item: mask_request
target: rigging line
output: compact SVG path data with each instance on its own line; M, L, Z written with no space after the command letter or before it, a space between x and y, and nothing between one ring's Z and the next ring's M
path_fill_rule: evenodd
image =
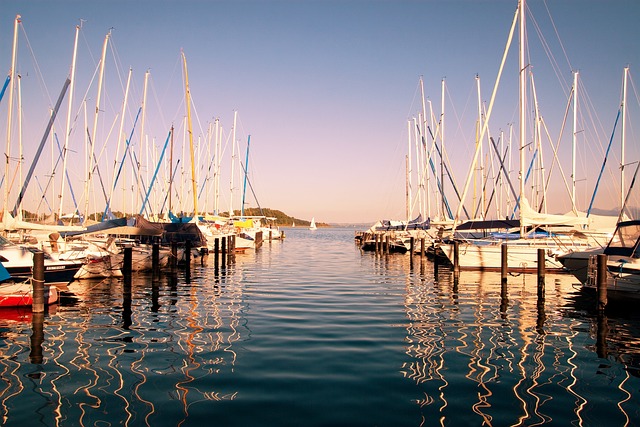
M261 214L263 214L262 211L262 209L255 193L253 187L249 178L247 178L247 182L256 203L257 204ZM240 160L240 165L242 169L242 170L245 174L245 176L247 176L245 168L242 162Z
M91 173L97 172L103 195L105 199L105 203L109 202L108 201L108 197L105 188L103 179L101 175L98 162L94 152L93 154L94 166ZM88 126L86 129L89 142L90 145L93 145L93 142L91 138L90 132ZM87 211L84 215L89 215ZM88 198L89 196L87 193L86 197Z
M140 169L140 163L137 158L135 150L129 150L129 157L133 171L136 175L136 182L138 191L141 201L144 201L144 195L143 191L146 186L143 178L139 171Z
M437 173L433 160L429 155L429 164L431 168L433 174L436 180L436 184L439 192L443 199L446 208L450 219L452 216L452 212L447 198L443 191L442 183L438 174ZM420 135L422 142L422 146L426 145L424 136L420 134L420 131L418 128L418 133ZM437 144L433 144L437 148ZM436 150L440 153L439 149ZM465 212L466 214L466 209Z
M443 163L445 168L446 174L449 178L449 180L458 199L458 201L462 203L462 200L455 182L454 181L451 173L449 169L446 159ZM430 126L427 126L427 131L428 129L430 135L433 140L433 145L438 153L438 154L442 160L442 153L437 143L435 143L435 138ZM462 208L464 212L468 219L471 219L465 206L463 204ZM447 207L448 209L448 201L446 201ZM434 167L435 166L431 165L433 171ZM451 219L454 216L450 216ZM451 211L450 215L452 215ZM432 159L429 160L432 161ZM440 184L437 185L440 186Z
M35 176L35 179L39 189L41 191L42 197L44 200L49 210L50 215L53 211L46 197L46 193L44 192L37 176ZM37 215L37 210L36 213Z
M556 145L554 146L549 134L545 121L543 119L542 122L543 126L547 134L553 152L552 163L549 169L545 185L545 189L549 189L551 178L556 162L558 163L558 168L563 177L563 180L568 194L570 194L570 190L563 170L559 161L558 154L559 147L560 145L569 113L572 99L575 94L575 89L571 91L566 107L561 127ZM545 202L544 195L538 208L542 210L543 203Z
M504 167L504 162L506 159L509 152L509 147L505 148L504 155L500 159L500 154L496 144L492 137L489 137L497 154L500 166L499 170L494 179L494 183L490 197L486 204L486 208L483 214L483 218L486 218L488 214L491 205L495 194L496 194L496 189L500 180L500 171L501 169L503 174L504 174L513 194L515 195L515 191L508 176ZM487 183L490 180L485 180L485 188ZM476 214L480 207L478 204ZM474 214L474 218L476 217Z
M156 179L158 173L162 164L162 161L167 148L167 146L170 140L171 135L171 131L170 129L166 140L159 160L158 160L156 168L145 197L143 201L142 207L139 212L140 216L146 208L147 202L152 189Z
M561 72L561 68L552 53L552 49L546 40L540 27L534 17L531 11L529 14L530 20L534 25L537 34L541 43L543 49L555 74L559 82L561 82L561 86L564 92L565 96L567 95L567 89L571 87L571 86L566 80Z
M489 137L490 140L500 163L498 178L500 173L503 174L511 191L513 197L517 200L516 192L514 187L509 176L509 172L505 166L504 161L509 151L509 146L506 146L504 156L501 156L500 151L493 137Z
M69 170L65 170L65 176L67 180L67 182L69 186L70 192L75 209L76 213L80 214L79 213L78 206L68 171ZM58 149L60 154L61 159L63 155L63 151L56 133L54 133L54 135Z
M167 200L168 200L169 192L166 192L164 200L159 213L163 215L164 210ZM171 176L171 181L173 181L178 170L179 162L180 164L180 159L177 159L176 165L173 172ZM177 197L180 198L180 193L176 190ZM170 210L169 213L171 213Z
M28 48L32 58L38 79L37 79L40 86L46 95L49 104L51 104L52 100L48 90L44 81L44 77L30 42L23 24L22 20L20 20L19 24L22 30L22 32L25 38L26 44Z
M0 102L3 98L6 90L11 79L11 74L9 74L6 79L4 84L0 92Z
M559 35L559 33L556 26L552 16L549 10L548 5L546 0L543 0L543 3L548 14L551 23L562 51L568 64L570 69L573 69L565 48Z
M48 138L61 104L66 94L68 88L71 82L69 78L67 78L60 93L45 130L44 134L38 147L31 165L25 178L24 178L22 187L20 191L13 211L13 215L16 216L17 212L21 205L30 181L38 162L45 144Z
M164 112L161 107L161 104L158 98L158 94L156 89L155 88L153 75L149 72L149 88L156 105L157 111L157 113L159 116L160 123L167 123L171 121L166 120L165 115L164 117Z
M617 114L614 125L609 142L601 168L592 196L586 215L588 219L590 214L598 188L607 160L608 156L613 140L615 133L616 128L621 114L621 110L619 107ZM624 188L619 191L624 191Z
M134 131L142 108L139 108L132 128L130 137L126 141L125 152L119 167L115 178L113 183L113 187L111 190L111 194L108 201L103 215L103 219L105 218L108 211L112 195L115 190L123 167L126 159L127 151L129 150L131 137Z
M625 200L619 214L617 222L619 222L622 220L624 213L625 208L626 210L628 200L629 200L631 194L631 190L632 190L635 184L636 179L638 172L639 167L640 169L640 162L637 162L636 168L628 190L626 195Z

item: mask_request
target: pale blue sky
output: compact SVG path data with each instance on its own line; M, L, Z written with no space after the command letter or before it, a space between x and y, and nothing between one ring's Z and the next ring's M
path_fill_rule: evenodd
M171 124L181 129L185 114L181 48L186 54L193 102L194 136L203 136L211 119L219 117L226 134L231 130L234 110L238 111L239 156L244 163L247 135L251 135L250 178L261 206L278 209L296 217L325 222L371 222L383 218L405 217L405 155L407 151L407 121L420 111L418 80L423 75L427 96L439 114L441 78L447 85L445 142L459 186L464 182L473 150L477 102L475 76L480 75L483 101L488 102L517 4L516 0L382 1L351 0L321 1L13 1L3 0L0 21L0 70L9 71L14 15L22 15L18 46L18 70L21 74L26 170L43 133L47 116L69 72L75 27L82 18L73 109L78 110L85 94L89 111L95 109L96 84L90 85L106 32L112 29L106 64L103 103L99 135L108 142L102 157L104 180L112 175L118 121L128 69L134 70L123 132L128 135L141 102L145 70L151 72L145 132L161 148ZM578 160L579 207L585 210L602 157L602 146L608 142L620 100L623 67L630 65L632 80L640 63L640 3L636 0L595 1L591 0L529 0L530 20L528 30L539 104L553 140L558 139L573 70L579 70L584 91L584 118L600 135L584 131L584 148ZM517 120L516 56L511 54L490 128L494 136ZM633 128L640 118L636 90L630 85L627 163L636 161L640 145ZM75 129L69 143L76 152L69 171L75 181L84 180L83 133ZM36 175L42 187L51 171L50 147ZM0 133L4 150L6 142L7 94L0 104ZM599 206L607 209L617 202L615 185L611 183ZM223 172L221 209L228 210L230 178ZM63 140L67 106L66 98L56 124L58 138ZM570 174L570 149L564 144L561 154L566 175ZM40 200L38 184L33 180L28 199L37 204ZM567 210L565 193L557 196L557 211ZM536 25L549 47L549 56L541 49ZM616 143L611 164L618 165L620 143ZM228 170L232 155L228 147L222 166ZM82 183L74 184L76 196L82 198ZM558 74L549 68L549 57L556 61ZM239 209L239 195L234 195L234 209ZM99 196L93 210L102 211ZM149 171L156 167L149 159ZM243 188L237 178L234 187Z

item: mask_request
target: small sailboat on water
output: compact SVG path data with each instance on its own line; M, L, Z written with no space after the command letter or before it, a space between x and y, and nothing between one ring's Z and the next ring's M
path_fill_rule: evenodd
M316 230L317 228L316 224L315 223L315 218L313 217L310 224L309 229L310 230Z

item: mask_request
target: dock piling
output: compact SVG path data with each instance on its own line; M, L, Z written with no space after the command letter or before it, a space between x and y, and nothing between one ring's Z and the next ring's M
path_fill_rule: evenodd
M458 241L454 241L454 274L459 274L459 268L460 270L459 263L459 243Z
M122 271L125 284L131 284L132 266L132 247L125 247L124 252L123 269Z
M171 242L171 249L170 266L172 274L175 274L177 265L177 242L173 241L175 242Z
M501 243L501 282L504 286L507 282L508 274L508 247L505 243Z
M544 297L544 289L546 269L546 262L545 249L539 248L537 251L537 267L538 289L538 295L542 294L543 299Z
M596 284L598 300L597 303L597 307L598 311L603 312L605 309L608 301L607 300L607 255L603 254L597 254L597 282Z
M43 313L45 310L44 281L44 252L36 252L33 257L34 266L33 264L32 297L32 313Z
M154 243L152 247L152 281L156 281L158 280L160 276L159 259L160 259L159 254L160 245L158 243Z

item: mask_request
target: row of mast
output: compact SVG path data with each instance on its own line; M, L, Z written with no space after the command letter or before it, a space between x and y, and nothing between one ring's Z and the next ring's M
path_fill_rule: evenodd
M410 222L415 216L416 207L421 217L457 224L466 219L486 219L488 202L485 197L486 176L480 179L479 201L477 196L478 192L477 163L481 171L485 171L483 148L483 141L490 140L500 164L496 184L501 188L511 171L511 166L502 164L507 155L504 146L504 136L501 131L499 148L489 133L488 125L494 105L499 82L503 73L506 59L517 25L519 38L518 63L518 117L519 121L518 142L518 194L512 186L510 191L494 191L499 199L495 204L497 217L504 218L501 209L505 206L501 197L506 196L507 218L517 212L520 202L525 195L528 175L526 157L527 140L528 76L531 75L531 80L535 119L534 129L537 139L541 139L543 123L537 110L538 105L532 73L526 60L528 56L526 40L525 0L521 0L515 13L489 105L485 111L481 101L480 78L476 74L477 104L477 122L474 154L461 195L447 166L445 143L445 79L441 80L441 113L437 121L433 112L427 112L423 80L420 76L421 113L407 122L408 138L408 153L406 159L406 219ZM576 164L578 137L581 131L578 127L578 95L579 71L574 71L571 91L572 113L571 186L569 190L572 211L578 215L576 199ZM625 159L627 87L629 66L624 69L621 109L620 113L622 117L620 175L620 207L625 205ZM547 204L546 190L548 183L542 175L542 202L534 209L546 212ZM464 203L473 180L472 213L467 211ZM436 207L432 210L430 192L432 186L436 188ZM445 192L445 183L451 188L456 196L454 200L448 200L446 194L451 195L449 191ZM437 123L436 131L432 134L428 124L430 119L432 123ZM433 159L439 159L439 175L434 166ZM452 214L450 203L457 203L457 210ZM414 193L414 175L418 179L416 195ZM520 233L525 234L524 225L521 223ZM544 171L541 155L538 161ZM432 143L427 147L427 134ZM555 147L554 152L554 163L557 159ZM515 206L511 206L511 193ZM542 148L535 142L537 151ZM431 178L437 181L430 185ZM445 182L447 174L449 179Z
M125 113L129 100L132 71L129 68L119 121L117 142L111 186L105 189L100 176L106 207L104 217L110 213L110 205L113 200L121 170L128 156L132 164L132 176L138 189L138 194L142 203L141 214L148 200L151 184L145 197L143 189L145 185L141 170L143 142L148 138L145 134L148 84L150 72L145 72L142 102L128 140L124 137ZM103 155L104 147L96 157L96 143L99 138L98 133L99 114L101 109L106 58L111 31L104 38L99 66L93 123L91 131L87 128L84 134L85 145L84 219L88 218L95 172L99 174L98 160ZM63 98L68 91L67 110L61 154L63 174L60 178L57 213L59 218L65 214L65 184L66 172L69 165L70 141L73 125L73 108L79 33L81 28L78 24L75 29L73 52L69 76L51 116L50 126L52 126ZM14 22L11 68L7 80L9 88L6 139L5 174L3 180L4 187L3 218L8 218L10 210L8 205L11 193L11 147L14 138L12 132L14 120L13 113L16 108L14 104L16 86L20 105L19 77L16 72L18 33L21 18L18 14ZM213 214L219 214L220 182L220 159L222 155L223 132L218 118L208 127L207 151L211 143L211 138L215 139L215 147L208 173L213 169L212 189L206 185L210 180L208 174L202 185L206 199L213 189ZM193 213L196 217L202 211L198 205L199 194L197 184L195 142L192 128L191 97L186 58L185 53L181 52L183 66L186 112L185 132L188 140L191 171L191 190L193 198ZM233 214L234 166L236 157L237 133L237 111L234 111L232 134L232 156L229 201L229 212ZM164 147L171 140L169 160L168 198L170 213L172 208L172 184L175 177L173 151L173 125ZM138 117L140 118L140 129L141 141L137 158L130 147ZM15 210L20 214L22 210L22 200L28 184L28 179L20 193ZM22 152L19 152L19 179L22 182ZM88 123L86 101L82 102L86 124ZM120 158L123 139L125 143L124 154ZM18 116L20 139L22 118ZM52 147L52 170L55 170L54 156ZM22 106L18 105L17 112L21 114ZM38 153L32 167L36 164L40 153ZM151 182L155 182L157 169ZM20 140L20 151L23 146ZM164 149L160 157L164 157ZM76 213L80 213L76 207Z

